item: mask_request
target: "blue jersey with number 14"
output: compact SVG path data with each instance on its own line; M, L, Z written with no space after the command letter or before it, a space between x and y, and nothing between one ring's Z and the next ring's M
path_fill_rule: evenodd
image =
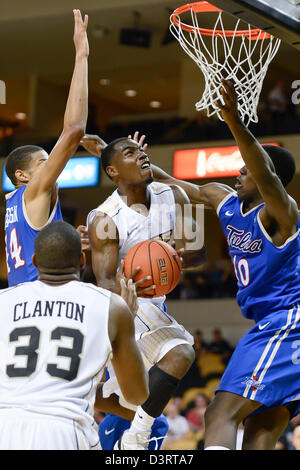
M300 231L299 222L297 232L293 235L281 246L275 246L262 224L259 213L263 206L262 204L243 214L243 203L237 196L236 192L232 192L221 202L217 210L223 230L228 242L230 256L233 263L238 284L237 302L241 309L243 315L258 322L268 314L280 310L290 309L295 304L300 301Z
M8 274L8 284L10 287L21 283L33 281L37 279L37 270L32 263L32 256L34 252L34 245L35 239L40 230L36 229L30 222L27 216L24 200L24 192L27 186L25 185L6 196L6 213L5 220L7 268ZM62 215L58 199L51 213L47 223L57 220L62 220Z

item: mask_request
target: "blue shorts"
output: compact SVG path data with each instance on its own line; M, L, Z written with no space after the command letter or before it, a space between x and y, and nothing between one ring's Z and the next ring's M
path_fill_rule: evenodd
M295 400L295 405L292 409L292 417L300 412L300 304L287 311L281 311L267 315L247 332L237 345L224 373L217 391L227 391L259 402L264 406L256 411L283 405Z
M113 450L114 446L117 441L122 435L124 431L130 427L131 421L124 419L112 414L108 413L99 425L99 435L101 446L103 450ZM162 415L156 418L152 426L152 432L150 438L154 437L161 438L156 441L151 441L149 444L149 450L159 450L161 446L163 441L162 437L166 436L169 426L166 417Z

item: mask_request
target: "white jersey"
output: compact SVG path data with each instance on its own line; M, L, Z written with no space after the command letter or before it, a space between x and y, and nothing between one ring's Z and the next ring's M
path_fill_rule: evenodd
M124 259L129 250L139 242L151 239L156 239L164 241L171 244L174 236L176 214L175 213L175 200L172 188L164 184L158 183L151 183L147 188L150 194L150 208L147 216L143 215L127 205L123 197L120 197L118 189L99 206L95 210L103 213L109 216L113 221L117 228L119 236L119 255L118 266L122 258ZM136 317L135 325L137 338L142 334L150 332L159 327L170 325L174 322L173 318L167 314L164 306L165 296L149 299L143 298L139 298L139 310Z
M95 210L108 215L113 221L117 228L119 236L119 264L133 246L142 241L153 239L158 239L171 244L174 238L176 216L175 201L173 190L169 186L159 183L151 183L147 188L150 193L151 205L147 216L141 214L132 208L128 207L125 200L120 196L117 190ZM193 344L193 338L168 312L164 303L165 296L150 299L138 298L139 308L135 318L135 334L137 343L147 369L158 362L173 348L182 344ZM137 407L125 401L120 389L111 363L109 363L108 370L110 378L105 383L103 387L103 398L109 397L112 393L119 395L119 401L122 406L133 410Z
M16 413L32 413L71 420L84 433L91 448L98 444L97 426L93 419L96 388L112 351L108 333L109 306L111 293L94 285L75 281L57 286L50 286L38 280L0 291L1 309L0 352L0 421L2 412L7 414L7 410L16 410Z

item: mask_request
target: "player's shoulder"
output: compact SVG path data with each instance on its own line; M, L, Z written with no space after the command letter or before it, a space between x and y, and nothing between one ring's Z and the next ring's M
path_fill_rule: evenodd
M26 185L19 187L14 190L6 194L5 197L6 202L8 202L12 199L13 199L20 194L26 189Z
M110 306L109 313L110 321L115 322L117 324L121 322L121 325L124 321L126 324L129 319L130 321L131 314L128 306L124 299L119 295L115 293L111 293L110 302Z
M170 187L173 193L175 200L175 202L180 203L189 203L190 201L188 196L186 192L183 188L178 185L174 184L171 184Z
M152 182L149 186L153 193L158 195L159 194L166 191L172 191L172 190L171 186L164 183L154 182Z
M228 186L228 191L227 188L221 188L225 191L223 191L217 206L216 210L217 216L221 215L221 210L225 208L227 204L227 203L234 204L239 204L241 201L239 199L236 191L229 187Z
M102 213L107 215L112 218L113 217L119 212L121 208L122 208L120 199L118 196L117 191L114 191L109 197L98 206L90 212L88 218L90 218L90 214L96 215Z
M21 284L18 284L18 285L5 288L0 290L0 295L2 298L5 297L5 294L9 294L7 295L13 294L13 292L17 289L18 289Z
M28 290L30 287L32 285L38 282L39 281L32 281L30 282L26 282L18 283L17 285L11 286L8 287L0 290L0 296L5 297L5 293L6 294L9 296L10 300L14 294L15 295L18 291L20 291L24 289Z
M81 282L80 283L79 288L90 292L90 294L96 296L97 298L100 297L104 298L109 300L111 298L111 294L113 294L108 290L103 288L95 285L91 283Z

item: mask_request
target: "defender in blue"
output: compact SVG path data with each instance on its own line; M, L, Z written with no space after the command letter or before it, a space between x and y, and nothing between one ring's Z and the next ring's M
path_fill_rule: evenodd
M37 269L32 263L32 255L34 252L34 242L37 235L43 227L35 227L31 222L29 216L28 218L24 197L24 193L27 185L22 186L6 196L5 238L6 239L7 261L8 284L10 287L24 282L28 282L36 280L38 275ZM54 202L50 215L45 225L56 220L62 220L62 216L59 202L57 194Z
M226 450L235 449L237 427L244 420L243 450L273 450L276 443L291 418L300 412L300 349L299 345L300 331L300 228L298 206L285 189L295 174L295 161L290 152L278 146L268 145L261 146L241 120L238 113L237 99L233 83L223 80L223 103L219 103L223 118L233 134L245 164L241 169L234 189L226 185L215 182L200 186L172 178L157 167L153 167L155 180L170 184L177 184L184 189L193 203L201 203L217 211L227 241L238 284L237 301L244 317L254 320L255 324L238 343L222 378L213 401L208 407L205 418L205 450Z
M63 130L55 146L49 155L41 147L33 145L27 145L14 149L8 156L6 162L6 172L16 190L6 196L6 213L5 222L8 283L10 287L20 283L33 281L37 279L37 270L33 265L31 259L34 252L34 241L39 231L45 226L51 222L62 219L58 198L58 194L56 181L69 159L73 156L85 132L88 110L88 85L87 78L89 47L86 31L87 21L83 21L79 10L74 10L74 34L73 38L76 52L74 69L65 112Z

